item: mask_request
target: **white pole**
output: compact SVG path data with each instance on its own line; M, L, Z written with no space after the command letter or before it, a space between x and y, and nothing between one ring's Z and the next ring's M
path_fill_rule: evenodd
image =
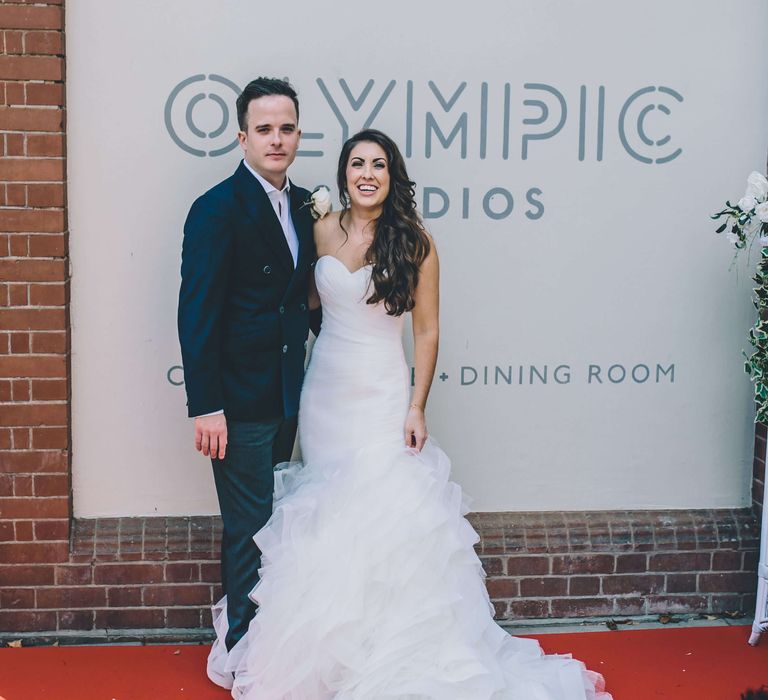
M755 614L751 633L748 642L751 646L756 646L760 639L761 634L768 629L768 517L765 488L768 463L768 434L765 441L763 457L764 461L764 470L763 479L764 487L762 511L761 526L760 551L758 570L758 585Z

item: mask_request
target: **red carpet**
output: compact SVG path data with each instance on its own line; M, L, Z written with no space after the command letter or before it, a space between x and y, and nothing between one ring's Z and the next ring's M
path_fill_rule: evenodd
M652 700L659 697L680 700L738 700L742 691L768 682L768 638L761 647L753 648L747 646L748 626L670 629L542 635L538 638L547 652L569 652L606 676L608 688L617 700ZM208 647L200 646L92 647L0 648L0 695L6 700L166 700L227 700L229 693L210 684L203 673Z

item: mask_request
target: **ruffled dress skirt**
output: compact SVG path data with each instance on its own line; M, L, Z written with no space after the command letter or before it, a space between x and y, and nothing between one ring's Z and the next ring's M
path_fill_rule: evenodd
M404 446L403 425L408 403L409 379L401 344L402 319L390 317L371 304L339 309L343 300L357 299L361 281L323 256L315 274L324 304L323 330L313 352L302 395L299 428L304 463L284 465L276 473L274 516L253 538L263 554L260 578L250 596L259 607L244 638L227 654L224 644L227 623L225 598L213 609L217 639L208 662L236 673L232 696L243 700L610 700L601 677L567 655L544 655L536 640L511 637L494 622L481 564L473 548L479 538L464 516L467 509L460 487L449 480L450 462L432 439L420 453Z

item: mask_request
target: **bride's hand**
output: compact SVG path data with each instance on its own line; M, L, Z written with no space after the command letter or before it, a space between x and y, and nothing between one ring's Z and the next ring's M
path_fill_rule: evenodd
M405 443L407 447L414 448L420 452L423 448L428 436L423 408L411 405L408 412L405 424Z

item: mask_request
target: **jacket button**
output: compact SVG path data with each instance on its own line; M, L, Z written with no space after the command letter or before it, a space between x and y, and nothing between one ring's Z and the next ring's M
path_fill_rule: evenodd
M308 346L308 341L304 341L304 349L306 350Z
M288 349L288 345L283 345L282 350L283 354L287 353Z
M285 312L285 307L281 305L279 308L279 312L280 314L284 314Z
M306 304L302 303L300 305L300 310L302 311L306 311L307 307L306 308Z
M265 265L263 268L263 273L268 275L270 274L272 270L270 265Z

